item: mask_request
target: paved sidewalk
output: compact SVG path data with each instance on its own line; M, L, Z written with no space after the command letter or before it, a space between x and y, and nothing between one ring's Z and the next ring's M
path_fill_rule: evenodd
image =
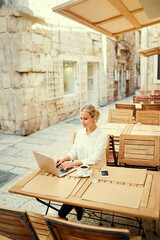
M1 171L8 173L10 178L6 184L0 183L0 206L21 209L25 209L36 212L45 214L46 207L39 203L34 199L27 197L14 194L8 193L8 189L16 183L22 179L30 172L37 167L32 151L38 152L54 158L60 158L64 156L69 151L72 144L73 132L77 130L82 127L80 123L79 116L77 117L61 122L42 130L27 136L7 135L0 132L0 174L2 174ZM99 122L107 121L108 113L108 108L115 108L115 103L112 103L100 108L101 116ZM132 97L130 97L117 102L132 102ZM50 215L54 216L58 214L50 209L49 214ZM160 239L156 237L151 238L146 239Z

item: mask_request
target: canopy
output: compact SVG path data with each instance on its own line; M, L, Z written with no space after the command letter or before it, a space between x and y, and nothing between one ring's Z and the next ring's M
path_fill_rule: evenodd
M143 55L143 56L148 57L158 54L160 54L160 45L155 47L145 49L143 50L139 50L138 52Z
M53 11L63 15L94 29L95 30L107 35L111 37L114 36L123 34L132 31L139 29L155 24L160 23L160 0L72 0L68 2L57 6L52 9ZM151 18L154 16L156 18Z

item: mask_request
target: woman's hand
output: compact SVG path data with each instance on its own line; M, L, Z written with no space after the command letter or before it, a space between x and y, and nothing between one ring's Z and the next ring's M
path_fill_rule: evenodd
M74 167L74 163L72 162L66 161L64 162L60 165L59 166L61 169L66 170L70 169Z
M56 167L57 167L61 165L65 160L63 159L57 159L56 161L55 159Z

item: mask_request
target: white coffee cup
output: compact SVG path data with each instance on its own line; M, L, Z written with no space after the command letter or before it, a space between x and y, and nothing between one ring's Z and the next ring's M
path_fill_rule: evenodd
M81 165L78 169L78 173L81 175L85 175L88 174L89 166L87 165Z

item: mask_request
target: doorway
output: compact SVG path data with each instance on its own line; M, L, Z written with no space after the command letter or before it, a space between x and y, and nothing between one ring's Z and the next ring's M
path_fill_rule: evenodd
M98 106L98 94L97 73L98 72L97 69L97 64L95 63L88 63L87 66L87 82L88 98L88 104L93 104L94 106Z
M125 97L126 91L126 74L124 70L124 64L119 64L118 69L118 77L119 75L118 84L118 97L119 99L123 97Z

